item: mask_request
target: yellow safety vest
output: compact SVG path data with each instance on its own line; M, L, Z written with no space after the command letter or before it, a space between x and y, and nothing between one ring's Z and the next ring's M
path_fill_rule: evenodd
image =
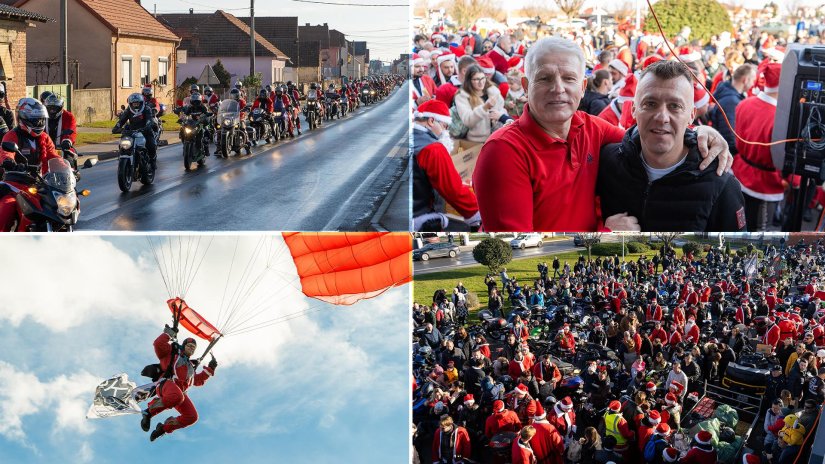
M617 413L608 413L604 415L605 430L606 436L613 436L616 440L617 447L626 444L627 440L625 437L623 437L618 428L619 421L623 418L621 414Z

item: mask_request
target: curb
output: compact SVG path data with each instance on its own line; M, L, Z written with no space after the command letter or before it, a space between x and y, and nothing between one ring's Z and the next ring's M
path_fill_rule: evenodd
M409 177L409 168L406 168L397 182L395 182L375 213L370 221L370 226L378 232L390 232L380 222L383 216L395 198L401 185L407 183L399 180Z

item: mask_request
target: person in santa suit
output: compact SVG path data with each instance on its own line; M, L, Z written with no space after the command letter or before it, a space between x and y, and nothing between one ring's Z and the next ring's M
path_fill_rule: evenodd
M187 395L187 390L192 386L203 386L208 379L214 375L218 363L213 357L209 364L196 374L196 366L191 359L197 347L195 339L190 337L185 339L180 346L175 340L177 329L166 326L163 333L154 341L154 347L155 353L159 360L161 370L166 372L167 377L158 385L155 398L149 402L146 410L142 411L141 428L148 433L150 426L151 418L164 411L174 408L180 414L176 417L170 417L164 422L158 423L155 429L150 435L150 441L154 441L161 436L192 425L198 420L198 414L192 402Z
M432 446L432 454L433 464L454 464L462 462L466 458L472 457L472 450L469 435L467 431L464 427L454 425L453 418L447 414L443 414L440 419L440 427L434 436Z
M53 94L46 98L45 105L49 115L48 126L48 133L55 146L60 146L63 140L69 140L73 146L76 142L77 131L76 120L73 114L64 108L64 100L57 95Z
M512 447L511 459L512 464L536 464L537 462L535 455L530 445L530 442L536 434L536 430L533 426L529 425L521 429L518 439L514 441Z
M648 306L645 315L645 322L654 321L662 321L662 307L658 304L657 299L654 298Z
M688 289L687 293L685 297L685 305L692 306L698 304L699 300L699 294L695 290L692 285L693 284L688 284Z
M780 340L781 331L779 326L775 322L775 317L767 317L767 329L763 338L763 343L770 345L776 348Z
M530 443L536 457L538 464L563 464L564 446L564 440L555 427L548 422L546 413L540 401L535 400L535 414L533 418L532 426L536 429L536 435Z
M470 66L477 63L474 57L470 55L465 55L458 59L456 67L456 73L451 76L448 81L437 87L436 92L436 99L443 102L449 107L453 106L453 101L455 96L460 90L465 77L466 71Z
M684 309L683 305L679 304L681 305L676 306L672 312L672 319L675 324L680 327L684 325L685 321L685 316Z
M717 453L712 444L712 437L711 433L705 430L701 430L695 435L692 446L686 455L680 459L679 464L716 464L717 460Z
M566 443L574 436L576 429L576 415L573 409L573 403L570 397L566 396L561 401L557 402L547 419L549 423L555 427Z
M497 434L503 432L516 432L521 429L522 425L517 414L513 411L506 409L503 400L495 400L493 403L493 414L486 419L485 426L485 436L490 439Z
M449 154L453 146L447 129L451 120L447 106L439 100L429 100L419 106L416 112L413 127L413 214L415 231L438 231L448 229L449 219L443 212L444 201L450 205L464 217L466 225L472 227L479 226L480 218L475 194L462 181Z
M674 321L671 325L671 329L667 343L672 349L677 345L682 342L682 336L680 327Z
M531 359L524 354L523 350L519 350L510 361L508 367L508 374L514 379L518 379L523 372L530 371L534 364Z
M565 323L562 328L562 330L558 337L558 342L559 348L571 354L575 354L576 350L576 342L575 338L571 332L569 324Z
M770 287L766 290L765 295L765 300L770 311L773 311L778 301L777 296L777 283L774 281L770 283Z
M427 68L428 60L417 54L413 54L412 58L413 74L412 85L413 109L424 103L435 98L436 86L433 80L427 73Z
M779 327L780 335L780 340L784 340L786 338L796 338L797 333L797 326L792 319L786 317L781 319L776 325Z
M690 317L686 322L684 331L685 333L684 340L694 343L698 343L700 334L699 328L694 318Z
M667 332L662 328L662 324L660 320L656 320L654 323L654 328L650 335L651 342L656 339L659 339L663 346L669 342L669 338Z
M534 376L541 386L542 386L548 383L551 384L549 389L550 391L554 390L559 381L563 378L557 366L553 363L550 355L546 353L543 357L541 362L535 364L531 369Z
M485 55L492 61L496 71L502 74L502 76L506 75L508 71L508 62L514 50L513 51L512 37L507 32L499 37L494 48Z
M661 424L661 416L658 410L650 410L644 418L641 421L638 427L638 438L636 443L639 453L643 454L648 441L655 432L657 427Z
M437 87L449 82L452 77L456 72L456 55L451 53L446 53L436 57L436 75L434 80ZM436 96L437 94L437 88L436 90Z
M672 391L665 394L664 403L660 411L661 423L669 425L673 430L678 429L681 417L681 406L679 402L677 394Z
M734 158L733 173L740 182L745 199L747 231L766 231L769 205L783 200L787 183L783 179L780 172L774 167L769 147L756 145L737 140L736 145L739 156ZM736 108L736 130L743 139L749 142L771 142L778 95L781 66L778 62L767 65L764 71L766 85L764 90L755 96L744 99Z
M602 112L598 114L598 117L610 122L612 125L620 127L620 121L622 117L625 103L631 104L635 95L638 80L634 74L630 74L623 80L623 84L618 91L618 94ZM624 130L628 127L622 127Z
M520 383L514 390L506 394L504 399L505 405L509 410L515 411L521 424L531 424L535 413L535 403L528 391L528 387L525 385Z

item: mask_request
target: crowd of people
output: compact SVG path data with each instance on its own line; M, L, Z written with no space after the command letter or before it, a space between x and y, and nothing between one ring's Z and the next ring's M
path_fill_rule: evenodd
M459 281L453 290L438 289L430 302L414 302L413 389L414 444L416 460L435 463L484 462L542 463L607 462L755 463L790 464L809 451L825 394L825 291L821 278L825 260L825 241L808 244L769 244L758 250L750 244L733 254L712 245L702 252L678 254L668 246L631 260L611 257L539 264L535 275L490 274L485 278L486 288L467 288ZM744 431L696 427L702 396L714 388L727 392L750 395L756 403L750 437L738 438ZM469 314L469 300L488 305L476 317Z
M771 141L781 67L789 40L809 44L823 43L825 30L801 30L792 38L757 30L721 31L709 40L694 39L688 26L666 43L651 25L640 30L624 23L617 30L589 25L582 27L567 26L533 38L520 29L488 31L485 38L472 27L438 27L415 34L410 67L413 79L414 134L429 143L415 148L414 215L421 230L460 230L481 227L489 231L535 230L558 231L634 230L653 231L760 231L779 226L789 217L793 192L799 189L799 179L775 169L768 146L758 144ZM611 181L650 189L649 197L671 201L671 190L681 191L698 174L705 180L690 197L695 205L682 211L663 213L631 191L606 209L595 200L614 199ZM459 175L449 155L481 146L472 177ZM806 194L805 220L811 221L822 191L809 190ZM465 224L443 216L445 203L463 217ZM607 169L600 168L600 158L619 160ZM570 208L551 208L561 197ZM617 179L616 164L625 178ZM730 163L732 174L721 174ZM717 169L719 176L707 175Z

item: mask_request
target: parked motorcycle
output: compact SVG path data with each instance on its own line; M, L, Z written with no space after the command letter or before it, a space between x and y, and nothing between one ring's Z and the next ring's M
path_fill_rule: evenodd
M24 232L73 232L80 213L80 205L77 196L88 196L89 190L76 191L77 177L72 168L71 159L55 158L48 161L46 173L41 175L39 165L30 165L15 142L2 142L2 150L15 154L15 159L21 171L6 171L0 183L0 195L14 195L17 205L18 217L12 230ZM67 140L60 145L64 155L70 157L67 153L71 147L71 142ZM94 166L94 162L89 162L88 167Z

